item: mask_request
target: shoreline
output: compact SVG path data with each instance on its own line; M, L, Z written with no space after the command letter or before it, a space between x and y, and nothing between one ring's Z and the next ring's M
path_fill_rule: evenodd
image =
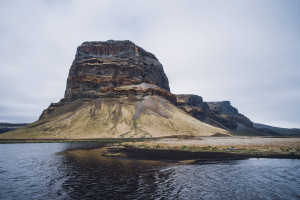
M195 137L184 136L179 135L179 136L162 137L148 138L51 138L29 139L4 139L0 138L0 144L11 143L50 143L71 142L97 142L110 141L114 142L121 141L149 141L170 140L184 140L189 141L191 140L196 141L203 140L203 138L208 138L215 139L217 140L221 138L224 139L224 138L229 139L234 139L238 138L239 139L260 138L267 138L271 139L274 138L283 139L287 138L292 139L298 139L300 144L300 136L234 136L228 137L230 136L222 137L217 136Z
M132 147L127 147L123 148L119 148L109 149L108 150L109 155L106 157L113 157L132 160L145 160L160 161L168 163L172 163L176 162L184 164L200 163L204 162L213 161L240 160L254 158L266 158L289 159L300 159L300 155L280 154L239 154L219 152L195 152L187 151L171 150L143 149Z
M129 146L118 148L119 147L108 148L107 151L108 155L105 156L112 157L129 159L140 160L150 160L168 162L172 162L177 161L175 162L193 161L192 163L198 162L213 161L238 160L253 158L267 158L290 159L300 159L300 155L296 154L283 154L269 153L263 154L254 152L244 153L221 152L215 151L190 151L186 150L164 149L150 149L140 148Z
M184 160L193 160L193 162L212 160L220 160L258 158L279 158L300 159L300 138L290 137L211 137L189 138L181 138L104 138L70 139L0 139L0 144L23 143L58 143L81 142L102 142L107 143L107 154L104 156L120 158L143 160L160 160L170 162Z
M0 144L9 144L28 143L62 143L81 142L109 142L116 143L121 141L125 142L126 141L139 141L154 140L156 139L146 138L85 138L81 139L0 139Z
M220 137L216 138L208 137L201 137L203 138L191 139L159 139L154 141L134 142L123 142L122 145L126 148L118 150L122 153L128 153L129 156L138 157L138 156L143 157L142 152L143 152L145 158L155 158L150 154L156 155L157 158L173 158L172 156L183 158L210 159L235 159L258 158L285 158L300 159L300 138L273 138L251 137Z

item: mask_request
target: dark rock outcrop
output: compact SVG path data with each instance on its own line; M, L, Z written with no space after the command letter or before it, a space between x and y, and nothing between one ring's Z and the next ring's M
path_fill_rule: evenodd
M176 95L178 106L186 106L199 107L203 107L207 108L207 104L204 104L203 99L201 96L188 94L178 94L180 95Z
M237 109L234 107L230 105L232 104L228 101L220 101L218 102L207 102L207 104L209 108L213 113L218 115L222 114L229 115L238 115L239 113Z
M176 96L178 106L183 110L197 119L204 122L217 127L225 129L229 131L234 134L240 135L255 136L300 136L300 129L290 129L274 127L262 124L253 123L250 119L243 115L239 113L237 109L231 105L232 104L228 101L208 102L204 102L201 96L188 94L181 94Z
M195 95L176 95L179 107L187 112L194 117L204 122L212 125L218 127L226 129L231 131L240 132L246 129L253 129L253 123L246 117L238 112L238 110L234 107L233 107L229 101L213 102L203 102L202 97Z
M203 102L203 98L201 96L188 94L178 94L180 95L176 95L177 101L178 106L194 117L204 122L207 115L207 111L209 108L207 104Z
M239 131L240 125L251 128L253 128L253 123L246 117L238 112L238 110L234 107L233 107L229 101L222 101L220 102L207 102L209 109L210 113L209 116L231 130Z
M104 90L112 90L112 88L129 85L137 85L144 83L155 85L169 92L170 92L169 82L161 64L154 55L139 47L130 41L118 41L110 40L106 42L85 42L77 48L77 52L74 60L69 72L69 76L67 80L67 87L65 93L65 98L71 99L73 100L87 97L92 98L92 97L100 97Z

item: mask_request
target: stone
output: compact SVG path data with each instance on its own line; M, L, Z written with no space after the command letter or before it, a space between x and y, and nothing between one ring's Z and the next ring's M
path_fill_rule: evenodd
M209 102L203 102L202 96L186 94L185 95L181 94L180 95L176 95L178 104L179 107L197 119L214 126L226 129L230 131L239 132L244 131L245 127L249 129L253 129L253 123L246 117L238 112L238 110L234 107L233 107L229 101ZM257 132L254 129L253 132ZM240 128L243 127L243 130Z
M104 90L112 90L112 88L129 85L137 85L144 83L155 85L169 92L170 92L169 82L162 65L155 56L130 41L118 41L110 40L106 42L85 42L77 48L75 59L70 69L67 81L67 87L65 93L65 98L72 99L78 99L86 97L99 97L98 93L103 93Z
M176 95L178 106L185 106L200 107L204 107L204 105L203 98L201 96L188 94L179 94L181 95Z

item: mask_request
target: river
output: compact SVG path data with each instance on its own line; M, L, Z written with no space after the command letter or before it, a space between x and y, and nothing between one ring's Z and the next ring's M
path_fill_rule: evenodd
M170 163L109 158L102 157L100 149L105 143L84 142L82 143L37 143L15 144L0 144L0 199L119 199L227 199L300 199L300 159L254 159L203 162L195 164L179 165Z

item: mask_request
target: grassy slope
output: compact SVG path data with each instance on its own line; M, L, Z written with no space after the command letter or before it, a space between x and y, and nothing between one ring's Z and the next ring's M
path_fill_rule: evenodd
M60 138L64 139L105 138L123 138L158 137L162 137L176 135L205 136L213 135L217 133L228 134L228 132L222 129L214 127L199 121L178 108L166 100L156 96L147 96L142 99L119 98L84 100L76 100L62 106L45 119L41 120L22 128L9 132L0 135L0 139L51 139Z

